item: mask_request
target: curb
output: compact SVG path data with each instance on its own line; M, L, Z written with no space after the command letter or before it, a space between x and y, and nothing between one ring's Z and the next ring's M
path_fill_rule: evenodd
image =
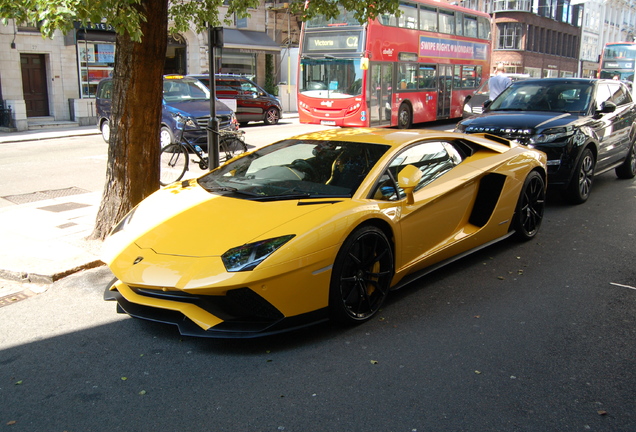
M86 270L103 266L106 264L100 260L94 260L66 270L49 275L43 275L35 273L22 272L0 269L0 278L9 281L24 283L47 284L51 284L70 275Z

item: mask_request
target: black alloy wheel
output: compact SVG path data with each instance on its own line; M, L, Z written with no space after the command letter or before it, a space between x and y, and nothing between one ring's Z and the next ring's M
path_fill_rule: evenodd
M342 323L353 324L365 322L375 315L383 304L388 294L394 271L393 254L392 247L383 231L376 227L367 225L359 227L347 238L337 255L333 269L330 287L330 312L333 319Z
M588 148L586 148L580 158L575 168L573 176L565 193L566 199L573 204L582 204L588 199L591 192L595 168L595 159L592 151Z
M633 179L636 175L636 143L632 143L631 147L625 160L622 164L615 169L615 172L618 178L623 179Z
M411 128L412 124L412 115L410 107L404 103L400 106L398 113L398 129L407 129Z
M525 179L521 194L516 208L513 227L514 227L516 237L521 240L529 240L535 237L538 232L542 222L545 206L545 199L546 191L544 178L536 171L532 171Z

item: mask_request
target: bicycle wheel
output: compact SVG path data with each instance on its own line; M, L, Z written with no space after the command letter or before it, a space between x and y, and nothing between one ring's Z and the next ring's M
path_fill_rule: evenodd
M221 137L219 145L220 149L219 154L219 159L222 161L226 161L238 155L247 151L247 147L244 141L240 139L233 136L224 136L226 137Z
M184 146L179 144L170 144L163 148L160 155L160 185L165 186L174 182L181 180L188 168L189 160L188 152Z

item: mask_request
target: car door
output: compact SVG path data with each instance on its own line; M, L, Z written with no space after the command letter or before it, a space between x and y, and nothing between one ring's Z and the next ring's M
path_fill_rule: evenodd
M462 233L467 223L477 189L479 171L468 165L461 165L463 157L454 144L444 141L427 141L410 147L398 155L392 162L385 175L386 179L397 178L398 173L408 165L415 165L423 174L414 192L414 201L412 205L405 202L400 211L401 248L396 251L396 272L410 268L418 269L426 267L430 264L426 259L432 252L450 246L465 237ZM381 196L388 200L398 200L404 198L404 192L399 189L394 191L390 183L380 180L376 197Z
M629 138L629 131L634 119L633 115L630 116L631 108L630 104L622 101L621 105L617 105L615 112L601 113L597 114L597 121L594 128L599 140L598 155L596 167L596 171L601 171L615 163L620 159L625 150L626 143ZM602 82L598 84L595 99L597 111L602 109L605 103L620 100L621 83L608 83Z
M237 80L236 85L238 89L237 108L242 115L246 120L257 121L262 120L264 111L263 107L263 103L261 99L259 99L259 93L257 87L248 81L246 80Z

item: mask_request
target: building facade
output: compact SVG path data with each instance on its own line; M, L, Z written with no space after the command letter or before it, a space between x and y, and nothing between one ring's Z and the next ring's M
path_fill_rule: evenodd
M5 115L0 117L0 126L5 130L25 130L47 124L70 122L81 125L96 124L95 91L100 79L113 75L115 53L115 31L107 22L82 27L79 23L67 35L57 31L52 39L44 39L36 26L23 25L9 20L6 25L0 24L0 46L8 47L0 50L0 108ZM266 76L273 77L277 84L282 76L290 76L289 61L281 61L298 46L299 21L290 14L286 4L264 3L258 9L250 10L250 18L234 18L233 24L224 29L224 47L217 50L215 72L239 74L253 79L262 86L266 86ZM182 34L169 34L164 74L184 74L209 73L208 33L198 33L192 28ZM222 20L227 10L219 10L219 16Z

